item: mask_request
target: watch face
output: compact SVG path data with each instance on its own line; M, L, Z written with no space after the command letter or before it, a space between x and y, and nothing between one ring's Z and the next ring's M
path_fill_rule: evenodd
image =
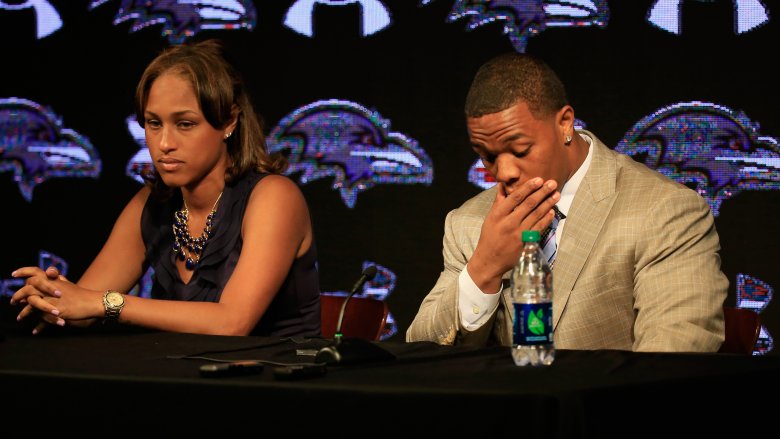
M106 298L108 303L112 306L117 307L117 306L121 306L123 304L124 300L121 294L117 293L110 293L112 294L108 294Z

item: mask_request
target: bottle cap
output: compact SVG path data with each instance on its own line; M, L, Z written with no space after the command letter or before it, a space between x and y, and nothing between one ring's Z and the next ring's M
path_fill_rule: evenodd
M522 241L525 242L539 242L540 240L540 232L535 230L526 230L522 231Z

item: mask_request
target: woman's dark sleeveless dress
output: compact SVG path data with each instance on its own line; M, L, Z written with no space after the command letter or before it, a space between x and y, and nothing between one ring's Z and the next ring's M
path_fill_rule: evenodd
M204 251L189 283L184 285L178 273L172 248L174 240L172 229L174 213L183 206L180 190L168 200L161 202L150 196L144 207L141 222L142 237L146 248L145 265L153 267L155 274L151 294L151 298L172 300L218 302L222 291L236 266L243 244L241 233L242 223L249 196L257 183L267 174L250 173L237 181L225 186L216 214L213 228L214 234L207 242ZM302 336L311 337L320 335L320 295L316 248L313 241L310 248L303 256L294 261L281 288L251 334L266 336ZM262 275L263 266L256 268L258 277ZM199 236L201 232L193 232L193 236Z

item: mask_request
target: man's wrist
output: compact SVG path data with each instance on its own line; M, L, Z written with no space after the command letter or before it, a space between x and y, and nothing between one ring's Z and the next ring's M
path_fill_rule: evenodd
M475 285L485 294L495 294L500 291L501 283L501 275L496 276L483 275L484 269L480 270L479 263L475 264L471 260L466 267L467 273Z

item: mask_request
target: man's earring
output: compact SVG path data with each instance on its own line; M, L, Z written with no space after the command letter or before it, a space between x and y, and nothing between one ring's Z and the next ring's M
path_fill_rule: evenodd
M572 136L571 135L567 135L565 140L565 144L568 145L570 144L572 140Z

